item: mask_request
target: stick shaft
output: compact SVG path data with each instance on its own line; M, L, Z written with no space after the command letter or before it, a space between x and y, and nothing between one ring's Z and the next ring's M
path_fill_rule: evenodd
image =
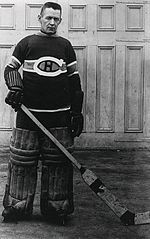
M95 189L90 186L98 179L97 177L91 170L87 169L82 174L82 166L77 161L65 148L51 133L47 130L33 114L23 105L22 104L21 108L33 121L52 141L66 156L80 171L83 179L86 183L102 200L113 210L115 214L119 217L124 214L127 210L127 208L120 204L120 203L114 195L104 186L103 189L104 189L103 193L97 192L95 192ZM100 184L97 186L102 186L100 180Z

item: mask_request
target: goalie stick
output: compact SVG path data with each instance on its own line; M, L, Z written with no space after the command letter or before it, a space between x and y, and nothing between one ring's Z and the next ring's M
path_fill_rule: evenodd
M149 211L142 213L133 213L126 208L118 199L115 195L113 195L110 191L103 183L91 170L87 169L80 164L66 149L40 122L27 108L27 107L22 104L21 108L36 125L45 133L48 137L61 151L76 167L80 172L82 177L85 182L96 195L100 197L103 202L119 217L121 221L124 225L137 225L150 223L150 211Z

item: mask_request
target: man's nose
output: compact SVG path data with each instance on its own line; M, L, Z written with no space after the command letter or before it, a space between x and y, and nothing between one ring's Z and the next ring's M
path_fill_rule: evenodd
M51 18L50 23L52 25L54 25L55 21L54 22L54 18Z

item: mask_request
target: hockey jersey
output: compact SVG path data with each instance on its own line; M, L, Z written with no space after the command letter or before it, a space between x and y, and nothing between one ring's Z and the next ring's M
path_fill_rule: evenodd
M23 103L30 109L34 111L45 112L52 111L57 111L69 109L71 105L71 100L75 91L81 90L80 80L77 69L77 65L76 56L73 48L70 42L66 39L60 36L50 37L46 35L42 34L36 34L25 37L21 40L16 46L12 56L12 59L17 62L19 66L23 65L23 87L24 99Z

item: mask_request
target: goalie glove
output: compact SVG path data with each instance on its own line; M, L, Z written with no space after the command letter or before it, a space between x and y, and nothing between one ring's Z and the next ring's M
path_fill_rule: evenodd
M84 120L83 115L81 112L82 110L83 99L83 95L84 95L82 91L80 90L81 91L76 91L73 98L71 106L71 128L72 136L75 137L79 137L81 133L82 133Z
M9 90L9 91L6 98L5 97L5 102L13 107L15 111L18 111L22 103L23 97L23 85L20 73L19 73L17 68L14 65L13 67L13 63L10 63L12 64L6 66L4 73L4 76L6 84Z
M10 106L16 111L18 111L20 109L22 102L23 98L23 94L22 90L18 88L19 89L11 89L8 93L6 98L5 99L6 104L12 105Z
M72 136L75 137L79 137L82 132L83 128L83 125L84 121L82 113L79 113L71 112L71 128Z

